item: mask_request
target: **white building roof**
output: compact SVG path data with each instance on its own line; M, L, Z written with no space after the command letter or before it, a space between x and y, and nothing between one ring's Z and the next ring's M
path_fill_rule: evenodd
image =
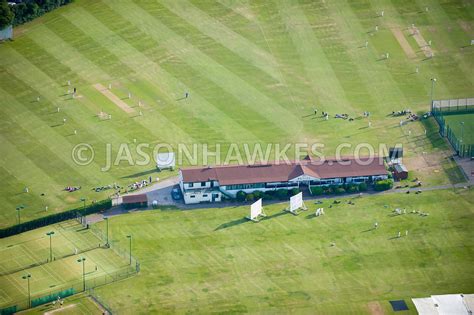
M432 296L433 301L438 305L438 311L440 315L469 315L468 311L463 301L463 297L459 294L451 294L447 295L438 295Z
M428 298L416 298L412 299L417 311L420 315L468 315L473 313L468 312L473 309L474 303L474 294L465 295L459 294L449 294L445 295L434 295Z

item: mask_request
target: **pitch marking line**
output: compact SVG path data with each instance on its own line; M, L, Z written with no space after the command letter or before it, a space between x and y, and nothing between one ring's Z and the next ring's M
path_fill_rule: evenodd
M93 85L95 89L96 89L105 96L111 101L124 111L127 113L132 113L136 111L132 108L113 93L101 84L99 83L98 83Z

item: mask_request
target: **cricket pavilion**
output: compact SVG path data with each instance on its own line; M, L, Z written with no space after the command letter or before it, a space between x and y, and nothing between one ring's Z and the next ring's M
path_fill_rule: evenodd
M305 188L310 188L314 186L340 185L352 183L357 184L364 182L369 183L388 178L388 172L382 159L377 157L363 158L347 157L336 159L315 160L307 155L303 160L265 163L248 165L233 165L181 168L179 172L180 186L185 204L193 204L207 202L220 202L225 196L234 198L239 190L249 193L256 191L266 191L282 189Z

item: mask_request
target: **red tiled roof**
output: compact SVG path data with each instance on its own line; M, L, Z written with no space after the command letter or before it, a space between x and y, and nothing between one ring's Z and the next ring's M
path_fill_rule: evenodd
M139 194L137 195L126 195L122 197L123 202L124 204L139 203L147 202L147 195L145 194Z
M309 176L322 179L344 177L383 175L388 174L382 161L376 157L372 160L361 158L362 163L358 163L356 159L352 157L348 157L341 160L326 160L322 162L318 160L308 159L297 161L250 165L235 165L193 168L185 168L181 169L184 182L201 182L213 180L219 181L219 185L247 184L269 182L285 182L303 175Z

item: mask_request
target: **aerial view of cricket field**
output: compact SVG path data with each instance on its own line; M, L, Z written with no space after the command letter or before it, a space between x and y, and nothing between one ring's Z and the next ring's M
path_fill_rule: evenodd
M0 0L0 314L369 314L469 315L474 313L474 0Z

